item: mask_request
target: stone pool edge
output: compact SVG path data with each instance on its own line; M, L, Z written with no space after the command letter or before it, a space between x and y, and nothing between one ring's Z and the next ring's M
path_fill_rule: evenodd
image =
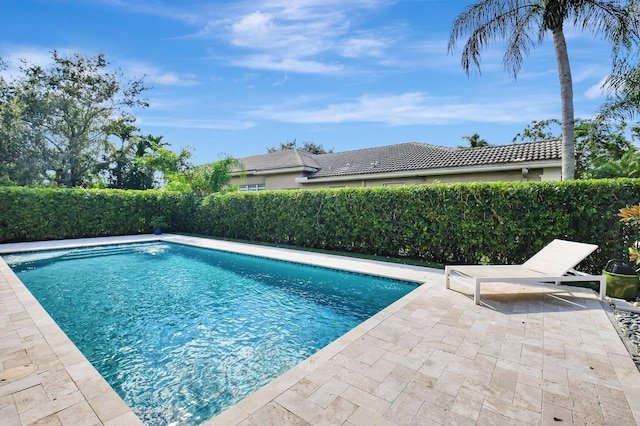
M5 262L0 258L0 291L4 308L0 313L0 319L6 315L9 321L17 324L11 334L14 342L21 340L19 347L14 348L15 357L3 360L4 370L26 362L40 363L38 372L0 387L0 413L6 412L18 417L22 425L53 416L69 422L97 420L104 425L140 425L141 421L63 332ZM180 235L163 234L159 235L137 235L21 243L0 244L0 255L19 252L156 241L164 241L343 270L422 283L426 282L426 276L439 270L360 259L354 259L328 254L322 254ZM299 373L334 355L415 297L416 289L353 329L276 379L277 388L270 383L251 395L253 402L269 398L285 383L297 381ZM247 412L241 408L248 403L244 400L221 413L225 417ZM5 296L5 283L14 294L14 298ZM27 401L41 400L30 408ZM54 384L48 383L53 376L56 380ZM57 393L56 388L68 390ZM13 395L13 404L9 401ZM43 353L48 355L41 359Z

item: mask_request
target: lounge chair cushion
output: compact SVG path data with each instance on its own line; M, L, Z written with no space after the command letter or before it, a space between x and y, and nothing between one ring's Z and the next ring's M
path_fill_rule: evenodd
M558 284L562 282L589 281L600 281L600 299L604 298L606 290L606 281L604 276L589 275L576 272L572 269L591 253L597 249L597 245L555 239L522 265L461 265L445 266L445 287L450 289L450 280L455 280L465 283L465 281L451 275L452 271L462 277L470 278L474 287L474 300L476 304L480 304L480 289L482 283L493 282L554 282ZM574 275L566 275L571 271Z

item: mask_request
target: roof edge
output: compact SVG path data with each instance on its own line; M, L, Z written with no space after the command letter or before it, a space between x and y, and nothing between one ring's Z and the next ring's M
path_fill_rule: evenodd
M310 177L301 177L294 179L298 183L303 184L307 183L324 182L357 181L365 179L382 179L408 177L419 177L436 176L456 174L467 174L479 172L488 172L518 170L525 168L538 168L561 167L562 163L561 160L548 160L544 161L528 161L520 163L513 163L488 165L483 165L456 167L450 167L435 169L425 169L383 173L365 173L354 175L333 176L316 178Z
M320 169L308 166L298 166L300 167L279 168L260 170L245 170L244 173L241 171L232 171L231 174L233 177L237 177L243 174L247 176L252 176L269 175L286 173L301 172L315 172Z

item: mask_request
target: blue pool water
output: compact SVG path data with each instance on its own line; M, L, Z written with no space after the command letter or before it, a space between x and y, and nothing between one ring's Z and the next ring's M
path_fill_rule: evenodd
M128 245L16 254L3 257L52 317L139 417L148 425L199 424L242 399L415 288L415 284L261 258L168 243L146 243Z

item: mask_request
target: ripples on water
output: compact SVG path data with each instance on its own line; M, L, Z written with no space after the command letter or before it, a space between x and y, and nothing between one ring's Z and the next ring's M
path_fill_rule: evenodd
M4 256L6 261L64 331L140 418L149 425L199 424L247 396L374 314L415 288L414 284L265 259L166 243L143 244L54 251Z

